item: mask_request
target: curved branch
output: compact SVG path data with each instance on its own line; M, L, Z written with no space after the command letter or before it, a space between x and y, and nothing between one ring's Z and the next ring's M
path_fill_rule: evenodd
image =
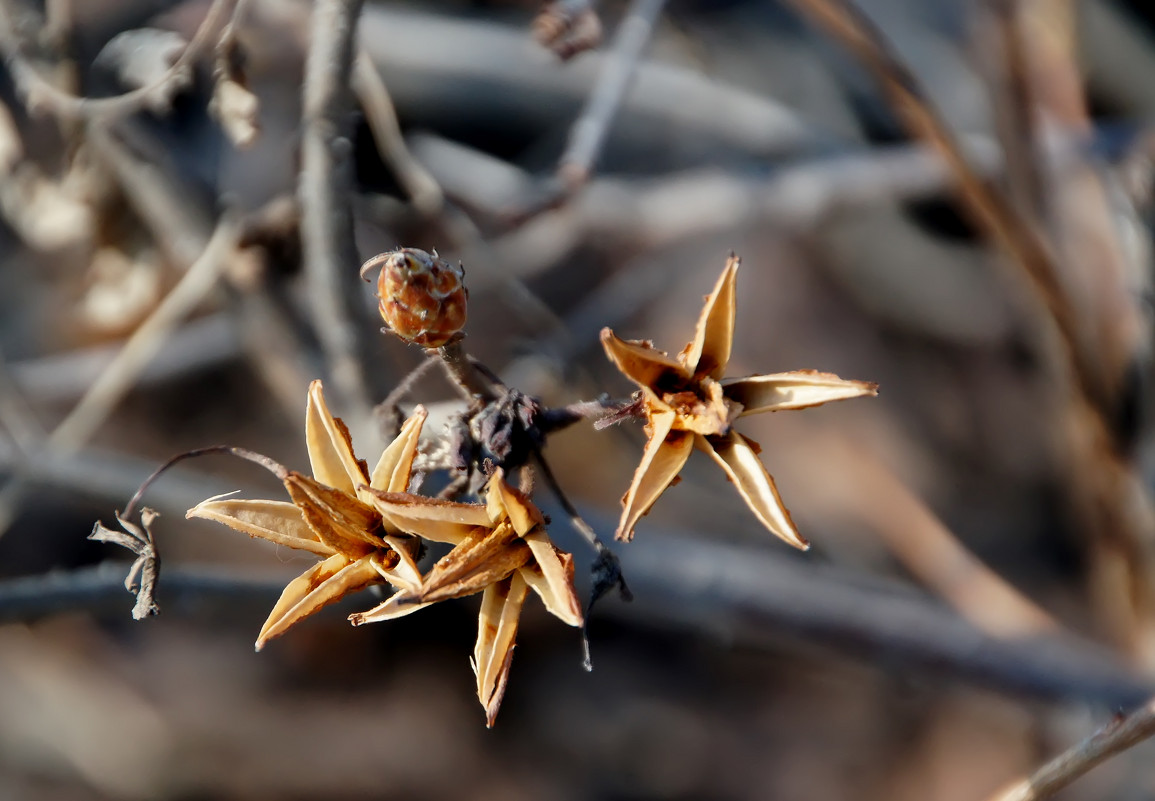
M40 74L22 53L12 20L4 6L0 4L0 49L14 81L30 112L45 108L63 120L76 121L106 117L122 116L133 113L161 98L166 99L180 87L188 70L213 41L214 34L222 28L238 0L214 0L205 18L190 41L170 68L154 82L117 96L105 98L93 98L78 96L58 88Z
M1097 732L1046 764L1029 777L994 796L990 801L1037 801L1051 796L1108 759L1155 735L1155 698L1129 716L1115 719Z

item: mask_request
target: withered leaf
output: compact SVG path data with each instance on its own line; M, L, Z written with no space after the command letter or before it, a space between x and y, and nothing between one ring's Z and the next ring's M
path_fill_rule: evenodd
M152 524L159 515L152 509L146 507L141 509L141 524L136 524L117 513L116 517L121 529L112 529L97 521L88 539L114 544L127 549L136 555L125 581L125 589L136 594L136 603L132 611L133 618L139 620L159 613L159 607L155 599L160 570L160 559L151 529Z

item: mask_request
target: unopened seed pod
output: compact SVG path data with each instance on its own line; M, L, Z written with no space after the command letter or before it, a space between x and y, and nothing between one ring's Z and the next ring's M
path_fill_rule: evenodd
M467 291L464 285L464 269L459 265L452 265L435 254L412 248L403 248L378 255L365 262L361 269L362 277L374 269L380 269L377 281L380 314L390 330L406 341L430 348L444 345L465 326L467 314Z

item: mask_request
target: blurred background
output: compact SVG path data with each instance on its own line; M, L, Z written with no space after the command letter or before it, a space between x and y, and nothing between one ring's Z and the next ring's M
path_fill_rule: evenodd
M1152 521L1150 188L1155 86L1155 16L1144 2L859 0L893 57L906 66L966 157L967 191L864 61L810 16L823 2L490 2L364 3L349 83L303 103L307 51L331 45L334 1L3 0L0 34L0 516L0 799L506 798L545 799L984 799L1155 692L1155 526ZM85 539L95 519L111 521L151 470L176 452L214 444L241 445L303 470L302 412L309 380L324 377L332 410L350 423L361 458L374 459L384 440L378 404L425 356L380 330L372 289L355 275L359 261L396 246L424 247L465 265L470 297L467 348L510 384L555 405L634 391L602 355L600 328L680 351L731 249L742 257L732 376L810 368L880 383L880 397L742 420L812 550L797 554L762 529L711 461L699 453L619 553L634 602L607 595L590 618L593 673L582 671L580 637L529 601L501 715L487 732L470 671L478 598L446 603L388 624L351 629L345 615L378 603L369 593L322 612L256 655L250 646L282 586L312 559L182 515L185 509L220 491L280 499L279 484L250 465L209 456L174 469L149 491L163 563L159 617L132 621L127 552ZM639 424L596 431L584 423L551 438L546 453L568 495L607 540L645 440ZM1071 786L1063 799L1139 799L1155 793L1152 746L1139 746ZM547 492L538 492L557 543L575 552L583 594L590 557ZM349 126L326 162L305 157L320 113ZM453 402L453 389L436 369L417 382L404 402Z

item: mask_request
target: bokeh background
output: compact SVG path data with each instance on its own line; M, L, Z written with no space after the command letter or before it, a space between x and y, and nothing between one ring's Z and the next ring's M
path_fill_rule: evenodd
M326 284L302 265L302 84L314 6L290 0L247 1L224 47L217 25L180 90L101 114L63 102L50 90L106 98L161 79L219 3L152 0L4 0L0 102L0 798L57 799L983 799L1155 692L1151 430L1150 121L1155 115L1155 19L1144 2L859 0L1019 227L1042 244L1067 318L1056 326L1053 301L992 238L934 148L914 138L865 63L802 13L812 2L574 2L545 11L531 2L365 3L352 113L340 202L355 214L354 257ZM467 348L509 383L554 405L633 391L601 354L600 328L679 351L730 250L742 255L733 375L811 368L880 383L880 397L742 420L813 550L799 555L761 529L720 472L700 453L619 552L635 601L606 597L591 615L592 673L582 671L579 636L529 602L498 726L487 732L468 663L476 627L477 598L440 605L386 625L351 629L345 614L378 602L368 594L318 615L256 655L250 645L283 584L310 560L182 515L200 499L234 489L280 498L278 484L248 465L211 456L175 469L149 492L163 564L160 617L133 622L123 551L85 539L97 517L108 522L153 467L179 451L212 444L242 445L303 468L302 414L308 381L321 376L367 459L382 445L381 418L368 413L424 356L380 331L371 288L356 277L357 260L403 244L464 261L471 295ZM645 438L630 422L597 433L585 423L551 438L546 454L572 500L607 539ZM1141 799L1155 792L1151 746L1139 746L1065 790L1064 799ZM577 553L583 594L590 557L544 491L556 541ZM451 386L434 370L414 386L405 403L453 403ZM343 382L332 344L342 325L362 375ZM577 21L555 52L534 38L567 12ZM612 114L586 113L623 75L633 80ZM607 136L591 160L574 145L591 125ZM230 213L236 236L208 243Z

